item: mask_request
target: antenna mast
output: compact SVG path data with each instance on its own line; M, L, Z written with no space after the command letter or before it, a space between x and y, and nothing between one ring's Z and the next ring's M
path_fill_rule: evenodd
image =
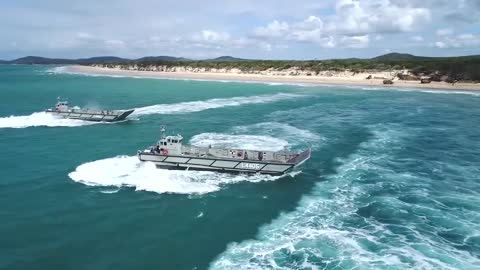
M162 125L160 128L161 135L161 139L164 139L165 137L165 130L166 132L165 126Z

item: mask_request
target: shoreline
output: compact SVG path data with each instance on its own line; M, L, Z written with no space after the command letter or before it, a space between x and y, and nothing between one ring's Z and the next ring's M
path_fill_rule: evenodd
M454 85L443 82L432 82L429 84L422 84L417 81L406 81L394 80L394 85L384 85L382 79L364 79L344 77L310 76L285 76L271 75L249 74L221 73L207 72L188 72L140 71L124 70L111 68L107 68L88 66L73 65L64 67L67 73L73 73L91 75L118 76L147 78L168 79L183 79L213 81L229 81L242 82L265 83L301 84L316 85L335 85L367 87L380 87L385 89L394 88L422 89L456 91L460 90L465 91L480 91L480 84L466 83L457 83Z

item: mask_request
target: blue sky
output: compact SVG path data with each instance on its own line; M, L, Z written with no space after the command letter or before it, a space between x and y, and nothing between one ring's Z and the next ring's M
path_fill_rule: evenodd
M133 58L154 55L167 55L200 59L226 55L247 58L274 59L319 59L357 57L371 57L390 52L401 52L431 56L446 56L480 54L480 0L323 0L245 0L241 1L227 0L207 0L203 1L189 0L91 0L75 1L53 0L1 0L0 5L0 59L12 59L28 55L65 58L75 58L108 55Z

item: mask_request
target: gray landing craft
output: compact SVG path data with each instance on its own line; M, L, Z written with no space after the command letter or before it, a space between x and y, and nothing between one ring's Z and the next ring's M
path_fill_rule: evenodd
M161 138L158 143L144 150L138 150L137 155L141 161L147 161L155 163L157 167L166 169L189 170L205 170L235 173L256 173L276 175L281 175L289 172L309 159L311 155L311 148L301 153L294 153L287 151L259 151L236 149L188 146L182 144L183 138L181 135L171 136L165 136L165 130L163 127L161 133Z
M47 109L46 112L63 118L89 121L102 122L113 122L125 120L127 116L133 113L134 109L128 110L103 110L81 109L69 108L68 102L59 98L55 106L55 107Z

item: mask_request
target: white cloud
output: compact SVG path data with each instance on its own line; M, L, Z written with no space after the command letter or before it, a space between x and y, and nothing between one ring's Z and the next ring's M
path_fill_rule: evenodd
M361 36L345 36L341 38L340 43L343 47L352 48L364 48L368 47L370 39L368 35L365 35Z
M113 49L124 49L125 47L125 42L118 40L113 39L111 40L105 40L105 43L108 48Z
M388 0L372 0L368 1L352 0L341 0L336 6L336 14L328 26L329 29L338 33L343 33L347 35L361 35L373 33L387 33L412 32L421 29L424 24L430 22L431 18L430 10L423 8L416 8L406 5L395 5L395 2Z
M303 42L307 42L324 43L325 41L324 33L323 29L324 25L323 21L319 18L315 16L309 16L307 19L294 25L290 35L292 39L298 41Z
M224 42L230 40L230 36L228 33L224 32L218 32L210 30L202 30L200 33L194 36L194 39L201 41L216 43L217 42Z
M93 39L93 36L91 34L83 32L78 32L76 35L77 38L82 39Z
M174 46L178 48L183 48L189 50L193 48L199 48L209 50L211 55L220 55L231 54L232 50L240 50L248 48L253 49L259 49L263 51L272 51L273 47L270 43L262 40L258 40L240 37L241 38L233 38L229 33L210 30L202 30L202 31L195 33L189 37L183 38L179 38ZM196 55L209 55L201 53Z
M423 37L419 35L415 35L415 36L410 37L411 40L415 42L420 42L424 41L424 38Z
M267 51L271 51L272 49L272 45L268 43L264 42L261 42L259 45L259 47L263 50Z
M150 39L149 40L153 42L158 42L162 41L162 38L158 36L152 36L148 38Z
M354 48L364 48L368 47L370 40L369 35L355 35L353 36L337 35L333 32L329 32L324 29L324 22L318 17L314 16L310 16L301 22L297 22L287 27L286 22L282 25L286 27L280 27L281 25L278 21L274 21L266 26L255 29L254 37L259 37L273 39L286 42L290 41L307 43L311 43L323 48L333 48L337 47ZM377 35L374 39L380 40L384 37ZM269 35L267 35L266 29L270 29Z
M443 36L452 35L454 33L453 29L449 28L446 28L442 29L438 29L436 32L437 35L439 36Z
M0 58L9 59L26 55L37 55L53 57L85 57L99 55L116 55L126 57L140 57L145 55L168 54L178 56L193 56L221 54L229 54L245 58L266 57L265 51L269 51L268 57L289 58L370 56L387 48L396 51L420 54L431 54L448 55L457 48L467 48L461 53L478 54L478 35L476 31L480 26L480 0L322 0L261 0L228 1L214 0L201 2L190 0L143 0L141 5L125 0L115 0L115 12L110 12L112 0L103 1L89 0L77 1L45 0L40 6L31 1L0 1L0 30L1 34ZM345 50L340 48L367 48L360 51ZM458 35L465 29L469 29L472 34ZM431 47L442 47L444 51L435 50L431 51ZM158 10L162 10L162 16L158 16ZM265 20L266 24L254 24ZM330 50L318 50L326 47Z
M434 43L435 47L443 49L452 48L476 48L480 47L480 35L468 34L460 34L462 35L450 36L446 36L441 40Z
M324 25L323 21L318 17L314 16L309 16L307 19L300 23L295 24L295 28L303 30L314 30L323 29Z
M297 42L310 43L326 48L342 47L353 48L367 48L370 42L370 33L375 41L379 41L384 39L384 34L411 32L421 29L423 24L431 20L430 12L428 9L399 4L391 0L342 0L335 5L335 14L321 18L317 16L309 16L304 20L291 23L275 21L271 22L267 26L254 29L252 37L257 37Z
M446 48L448 47L446 43L440 41L436 41L438 42L435 42L435 46L438 48Z
M289 29L289 25L285 22L280 22L276 20L263 27L258 27L254 30L253 35L257 37L264 38L270 38L281 37L288 33Z

